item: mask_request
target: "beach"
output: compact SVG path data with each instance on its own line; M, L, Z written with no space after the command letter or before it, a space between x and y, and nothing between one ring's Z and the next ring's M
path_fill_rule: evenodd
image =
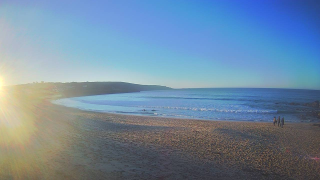
M20 113L26 121L16 127L9 127L2 124L1 131L1 150L0 179L318 179L320 175L319 149L320 145L320 127L310 123L286 123L283 128L273 126L272 122L266 123L212 121L135 116L102 113L83 111L52 104L48 101L42 101L32 105L28 104L20 105L23 109ZM15 130L16 134L12 134L10 128Z
M320 180L320 0L233 1L205 0L201 1L193 0L176 1L160 0L100 0L96 1L44 0L0 0L0 180L204 180Z
M320 180L320 0L233 1L205 0L201 1L193 0L176 1L160 0L100 0L96 1L42 0L0 0L0 180L204 180Z

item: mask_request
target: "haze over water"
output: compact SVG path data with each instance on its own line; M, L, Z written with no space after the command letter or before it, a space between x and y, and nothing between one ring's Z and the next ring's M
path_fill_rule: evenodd
M93 96L79 97L56 100L54 103L70 107L78 108L84 110L125 114L168 117L214 120L258 121L271 121L274 116L278 116L285 117L285 121L295 122L315 120L312 116L307 116L313 109L302 104L314 101L320 99L320 92L315 90L270 89L224 88L206 89L186 89L159 91L147 91L135 93L113 94ZM290 105L292 102L301 104L301 105Z

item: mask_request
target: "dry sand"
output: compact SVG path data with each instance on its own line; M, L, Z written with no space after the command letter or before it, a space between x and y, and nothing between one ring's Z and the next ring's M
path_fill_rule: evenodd
M320 160L316 160L320 155L320 127L312 124L285 124L284 128L274 127L270 119L270 123L230 122L175 119L121 115L87 112L55 105L47 102L42 102L20 113L20 119L27 119L25 123L20 124L19 128L15 127L15 135L1 121L0 126L0 179L320 179Z

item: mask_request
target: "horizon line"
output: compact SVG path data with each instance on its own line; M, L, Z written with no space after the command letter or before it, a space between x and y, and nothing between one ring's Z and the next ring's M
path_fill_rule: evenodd
M35 82L27 83L16 84L8 85L3 86L3 87L7 87L21 85L39 84L52 83L97 83L108 82L121 83L125 83L141 85L150 85L163 86L174 89L279 89L296 90L307 90L320 91L320 89L316 89L300 88L294 88L276 87L190 87L174 88L169 86L156 84L144 84L134 83L122 81L78 81L62 82L38 81L40 82L36 81Z

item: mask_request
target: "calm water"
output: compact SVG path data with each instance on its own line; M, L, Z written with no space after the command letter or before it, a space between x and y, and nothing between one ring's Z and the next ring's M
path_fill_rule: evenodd
M314 109L301 105L290 105L291 102L300 103L300 104L320 100L320 91L308 90L269 89L218 89L189 89L177 90L155 91L148 91L136 93L115 94L92 96L70 98L57 100L54 103L70 107L93 111L138 115L186 118L196 119L217 120L255 121L271 121L274 116L284 116L286 121L299 122L302 120L315 120L315 118L305 115Z

